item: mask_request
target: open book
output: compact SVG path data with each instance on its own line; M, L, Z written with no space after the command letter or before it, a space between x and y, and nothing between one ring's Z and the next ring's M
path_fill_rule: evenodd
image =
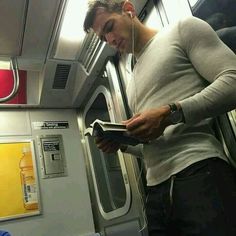
M85 135L89 135L95 137L101 137L110 139L118 142L122 144L133 145L133 146L138 144L141 143L139 139L132 137L127 134L127 130L125 125L120 123L116 123L101 121L103 120L96 119L91 125L90 123L90 127L87 128L84 133Z

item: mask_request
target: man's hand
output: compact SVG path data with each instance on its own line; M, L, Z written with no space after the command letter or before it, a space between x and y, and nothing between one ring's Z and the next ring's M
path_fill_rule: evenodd
M109 139L99 138L101 137L96 137L95 142L97 146L102 152L107 153L114 153L118 151L120 149L121 145L121 144L116 142Z
M144 141L150 141L155 139L162 135L166 127L170 125L171 123L166 119L170 113L170 108L168 105L155 109L151 109L138 114L137 114L130 119L122 122L122 123L126 125L128 132L130 135L135 137Z

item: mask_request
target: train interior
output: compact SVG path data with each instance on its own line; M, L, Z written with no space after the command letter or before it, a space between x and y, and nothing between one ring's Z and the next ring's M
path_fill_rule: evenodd
M85 131L95 119L114 122L119 122L131 117L127 103L126 88L131 76L135 61L131 54L124 55L119 53L102 41L92 32L85 34L83 30L83 21L86 11L87 1L71 0L0 0L0 159L0 210L0 231L6 231L13 236L127 236L148 236L145 212L146 185L145 180L145 167L141 157L119 152L112 154L105 154L96 147L93 137L85 135ZM145 24L156 29L166 27L181 18L192 15L202 19L209 23L224 43L236 53L236 1L230 0L132 0L140 20ZM236 168L236 109L216 118L215 133L222 143L231 164Z

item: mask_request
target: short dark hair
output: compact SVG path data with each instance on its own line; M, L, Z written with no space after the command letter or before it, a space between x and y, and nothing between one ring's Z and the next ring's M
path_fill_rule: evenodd
M123 3L126 1L118 0L90 0L88 3L88 10L85 18L83 28L84 26L84 31L88 33L92 27L96 13L96 11L100 8L102 8L108 12L114 13L113 12L119 13L123 13L122 12Z

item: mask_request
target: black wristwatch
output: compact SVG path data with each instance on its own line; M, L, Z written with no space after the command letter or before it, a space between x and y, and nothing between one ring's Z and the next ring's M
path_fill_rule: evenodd
M170 103L172 104L168 104L170 108L171 113L169 114L168 118L172 124L177 124L185 121L184 119L184 115L182 110L181 108L179 109L175 103Z

